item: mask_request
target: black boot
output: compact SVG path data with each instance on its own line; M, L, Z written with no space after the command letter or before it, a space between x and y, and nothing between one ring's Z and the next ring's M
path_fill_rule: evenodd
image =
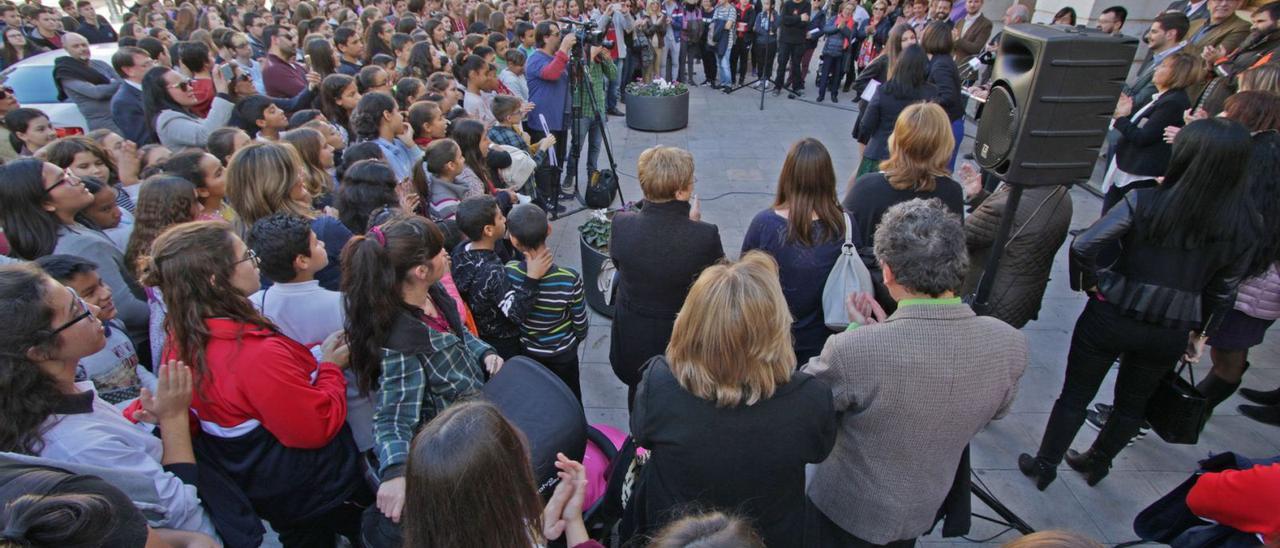
M1239 405L1238 410L1244 415L1256 421L1275 426L1280 426L1280 405L1265 406L1243 405Z
M1064 454L1084 421L1085 413L1084 409L1071 409L1058 400L1055 405L1048 421L1043 439L1037 454L1034 458L1025 454L1019 456L1019 468L1025 474L1036 479L1037 489L1044 490L1056 477L1056 467L1062 460Z
M1280 387L1269 391L1263 391L1245 388L1239 390L1242 396L1252 402L1262 405L1275 405L1280 404ZM1246 362L1246 369L1249 363Z
M1068 450L1065 459L1069 466L1084 476L1088 486L1094 486L1108 475L1112 459L1092 449L1084 453L1079 453L1073 450Z
M1028 454L1024 453L1019 455L1018 466L1022 474L1035 479L1037 489L1044 491L1056 478L1057 473L1056 466L1046 459L1039 457L1033 457Z
M1211 373L1206 375L1202 381L1196 385L1196 389L1206 398L1208 406L1201 427L1202 430L1212 414L1213 409L1231 396L1238 389L1240 382L1231 383Z

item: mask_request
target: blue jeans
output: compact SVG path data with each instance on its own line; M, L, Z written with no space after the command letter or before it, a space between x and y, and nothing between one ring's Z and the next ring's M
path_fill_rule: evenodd
M572 140L569 153L569 160L566 166L567 172L576 176L582 149L582 132L587 131L587 165L589 172L597 170L597 163L601 147L603 127L597 117L579 119L576 130L569 128L572 135Z
M717 73L719 83L723 86L733 85L733 75L730 66L731 48L726 48L726 52L717 55L717 64L718 68Z
M613 61L617 70L615 78L608 80L606 88L606 104L608 110L614 110L617 106L619 98L619 90L621 75L624 59L620 58Z

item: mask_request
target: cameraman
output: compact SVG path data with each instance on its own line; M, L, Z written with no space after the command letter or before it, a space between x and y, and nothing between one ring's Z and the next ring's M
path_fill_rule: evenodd
M535 27L535 44L537 48L526 61L526 79L529 90L529 101L536 104L528 118L530 136L535 143L547 136L540 119L545 118L547 128L556 138L555 151L558 161L564 161L567 140L565 133L565 108L568 103L569 87L569 74L567 68L572 48L578 39L571 33L562 38L558 24L551 21L542 21Z
M617 78L617 69L610 57L608 50L601 45L591 45L587 72L584 76L583 85L571 90L573 107L582 107L576 124L572 124L572 144L568 161L565 165L565 179L562 188L573 189L573 181L578 172L578 161L581 153L583 131L587 132L588 143L587 156L588 180L597 170L597 164L604 126L602 122L605 106L605 86L607 82ZM586 92L589 85L590 93Z

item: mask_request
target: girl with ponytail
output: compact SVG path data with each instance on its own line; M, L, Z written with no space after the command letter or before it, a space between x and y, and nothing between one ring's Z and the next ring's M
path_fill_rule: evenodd
M383 516L399 523L405 495L404 469L411 441L418 427L464 396L481 388L486 373L495 374L504 362L491 348L466 329L451 298L439 282L449 270L449 255L443 251L443 236L432 222L417 216L398 216L370 229L366 235L353 237L341 254L344 267L342 286L346 316L346 339L350 341L351 367L363 393L374 393L373 435L381 483L376 500ZM395 527L378 527L379 532Z

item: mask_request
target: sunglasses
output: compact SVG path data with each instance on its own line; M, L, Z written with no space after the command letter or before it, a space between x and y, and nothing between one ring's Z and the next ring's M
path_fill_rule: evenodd
M92 312L85 301L78 296L71 288L66 288L81 309L81 313L77 315L51 332L49 338L55 337L61 332L71 327L81 321L92 316Z
M243 258L234 262L233 265L234 266L247 261L252 261L255 267L260 266L260 258L256 254L253 249L247 249L245 254Z
M10 96L15 94L14 90L10 87L5 86L0 88L0 100L6 99Z
M188 92L191 91L191 85L189 81L185 80L178 83L167 86L169 88L176 88L184 92Z
M73 187L83 187L84 183L79 177L73 174L70 170L63 171L63 177L52 185L44 189L46 195L50 193L59 186L66 184L65 185Z

